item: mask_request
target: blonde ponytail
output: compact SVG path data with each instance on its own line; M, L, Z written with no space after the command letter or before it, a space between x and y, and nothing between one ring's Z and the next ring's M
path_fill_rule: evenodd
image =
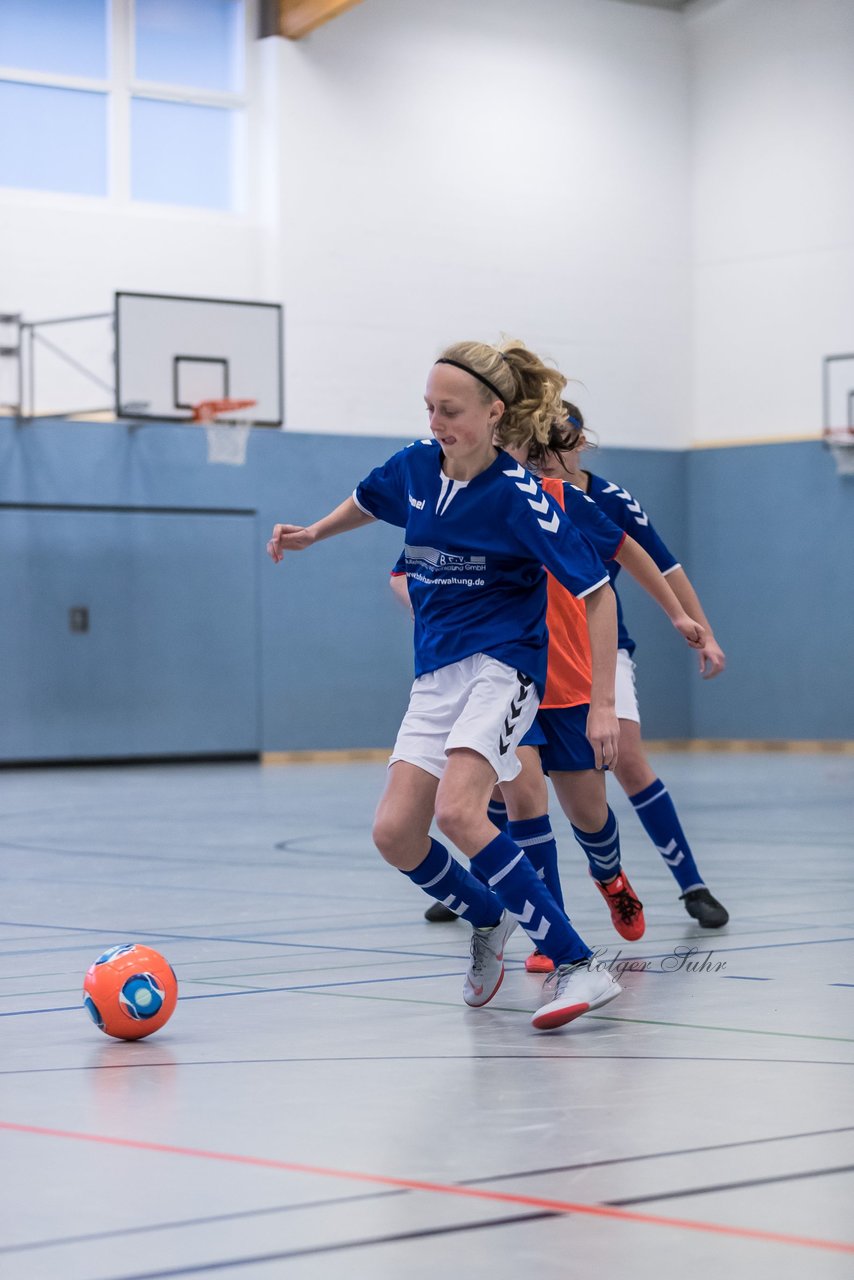
M562 420L561 392L566 384L566 377L546 365L520 341L509 341L496 347L476 342L455 343L444 350L439 359L467 368L481 384L481 392L485 401L491 398L491 388L505 404L505 410L496 428L496 442L501 446L521 447L532 442L546 445L553 422Z

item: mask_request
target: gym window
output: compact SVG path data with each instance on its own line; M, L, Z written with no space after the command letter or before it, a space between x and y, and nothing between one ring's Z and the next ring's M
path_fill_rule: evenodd
M252 0L59 0L1 0L0 5L0 165L0 187L108 198L119 203L130 201L228 211L238 208L238 192L243 188L247 8Z

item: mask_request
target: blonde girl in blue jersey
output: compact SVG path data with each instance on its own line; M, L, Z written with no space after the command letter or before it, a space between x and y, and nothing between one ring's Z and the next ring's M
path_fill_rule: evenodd
M516 445L532 440L547 441L552 423L560 416L560 394L566 380L519 343L498 348L471 342L450 346L431 368L424 396L433 440L414 444L375 469L337 509L308 528L277 523L267 548L272 560L380 518L406 530L407 569L415 626L416 679L390 762L386 787L378 807L372 835L382 856L437 901L445 902L472 925L471 960L463 991L465 1003L477 1008L492 999L504 976L504 945L518 922L555 966L544 991L548 999L532 1016L536 1029L554 1029L615 998L621 989L608 972L588 966L591 953L517 845L489 821L486 810L495 783L513 779L520 769L514 750L532 723L546 679L545 568L586 604L592 656L603 689L612 690L616 661L616 607L606 572L589 543L522 467L493 442ZM611 694L591 710L588 730L599 767L616 763L618 728ZM440 831L477 866L484 884L428 834L434 816Z

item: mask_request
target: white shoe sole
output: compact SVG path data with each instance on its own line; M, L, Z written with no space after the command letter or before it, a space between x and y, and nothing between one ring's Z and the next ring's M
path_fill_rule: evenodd
M598 996L588 1001L581 1001L571 996L564 1000L548 1002L532 1014L531 1023L536 1030L553 1030L565 1025L586 1013L604 1006L621 994L622 989L617 982L612 985Z

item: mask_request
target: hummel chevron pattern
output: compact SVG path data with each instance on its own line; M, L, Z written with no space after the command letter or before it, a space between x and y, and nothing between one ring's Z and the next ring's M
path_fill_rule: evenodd
M511 700L510 710L504 722L503 731L499 737L499 754L503 756L509 750L514 730L533 681L528 677L517 671L517 676L520 686L515 698Z
M593 498L577 485L570 485L571 488L580 494L586 501L595 505L595 501Z
M620 856L619 852L614 852L609 856L597 855L589 850L587 850L589 860L594 863L602 871L607 873L620 866Z
M648 517L639 504L628 491L620 488L620 486L612 482L603 491L603 493L614 493L618 497L627 503L629 511L633 513L636 523L642 526L647 526L649 522Z
M676 839L671 839L667 846L663 847L656 846L660 854L667 864L672 867L678 866L684 859L684 852L678 849Z
M520 464L512 469L505 470L503 474L515 480L517 488L524 493L529 494L539 492L539 486L533 478L528 477L528 473ZM538 523L546 532L555 533L559 527L560 519L556 511L553 511L551 519L545 520L538 516ZM534 511L545 513L549 508L549 502L544 493L538 503L530 496L527 501Z
M535 908L531 902L526 900L524 910L520 913L511 913L524 929L530 939L537 942L542 941L548 933L552 923L541 915L539 926L533 927L531 923L535 913Z

